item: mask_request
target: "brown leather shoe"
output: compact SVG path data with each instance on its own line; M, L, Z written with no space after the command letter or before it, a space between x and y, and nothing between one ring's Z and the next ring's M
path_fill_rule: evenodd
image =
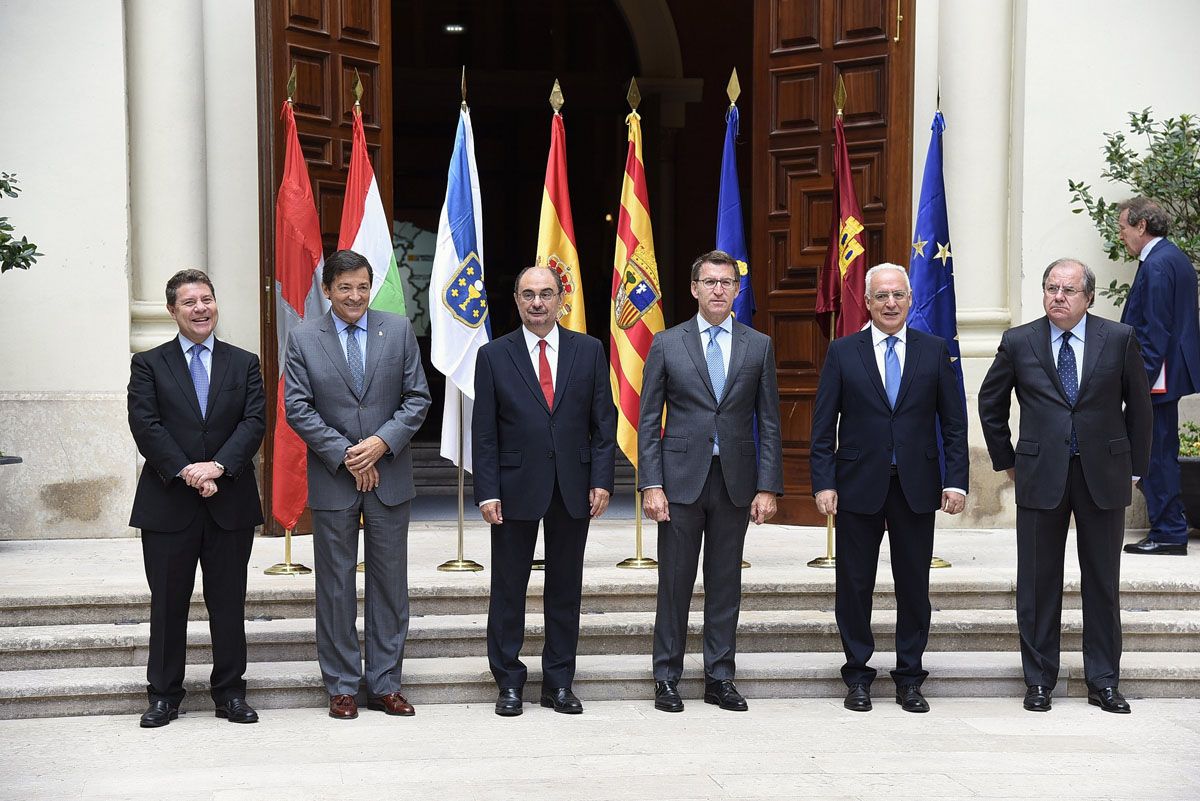
M353 695L341 695L331 696L329 704L329 716L336 719L341 719L345 720L354 719L358 716L357 704Z
M370 699L368 703L368 709L385 712L390 715L407 716L415 716L415 711L412 705L398 691L386 695Z

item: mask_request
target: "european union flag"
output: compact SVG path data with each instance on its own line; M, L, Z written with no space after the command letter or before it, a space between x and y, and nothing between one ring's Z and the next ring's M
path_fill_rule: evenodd
M716 248L728 253L736 260L740 279L739 293L733 302L732 309L736 320L748 326L752 326L752 317L756 310L751 279L748 269L748 253L745 243L737 167L735 153L735 142L739 126L739 115L737 107L731 104L726 116L726 129L720 179L716 236Z
M907 323L914 328L940 336L946 340L962 394L963 380L957 331L953 267L943 172L942 134L946 126L942 114L937 111L931 127L932 134L925 164L909 268L909 274L914 298Z

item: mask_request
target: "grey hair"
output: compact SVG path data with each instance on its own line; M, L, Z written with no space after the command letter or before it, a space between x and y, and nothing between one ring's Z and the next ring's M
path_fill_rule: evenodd
M1132 227L1136 227L1140 222L1145 221L1147 226L1146 231L1151 237L1167 236L1170 229L1170 218L1160 204L1153 200L1139 196L1121 203L1116 210L1119 219L1121 212L1127 212L1127 222Z
M866 297L870 297L870 288L873 275L886 270L893 270L899 272L903 277L907 288L911 293L911 284L907 272L904 267L893 263L888 263L884 262L872 267L866 272L864 283L864 291Z
M1094 305L1095 299L1095 290L1096 280L1094 272L1084 263L1078 259L1067 257L1057 259L1049 264L1044 271L1042 278L1042 286L1045 287L1050 272L1056 267L1066 264L1075 264L1082 268L1084 280L1084 284L1083 291L1089 296L1089 308Z

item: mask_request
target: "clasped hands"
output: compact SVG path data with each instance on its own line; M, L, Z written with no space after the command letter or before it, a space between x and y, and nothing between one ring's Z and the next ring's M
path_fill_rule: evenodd
M376 435L372 435L346 449L344 463L348 471L354 476L357 490L364 492L373 491L379 484L379 474L375 464L388 450L388 444Z
M208 498L216 494L218 490L216 479L222 475L224 471L211 461L188 464L178 475L184 479L187 485L197 489L203 498Z

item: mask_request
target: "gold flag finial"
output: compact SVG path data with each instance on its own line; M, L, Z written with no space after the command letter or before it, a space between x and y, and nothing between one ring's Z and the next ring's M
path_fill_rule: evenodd
M560 111L565 102L559 82L556 78L549 99L549 103L556 114L560 113Z
M361 115L361 98L363 94L363 85L359 74L357 68L355 68L355 81L353 85L353 92L355 99L355 107L360 109L359 112Z
M843 80L839 74L834 94L834 100L836 111L838 117L842 117L846 99L846 92Z
M462 66L460 87L461 95L461 107L464 111L468 110L466 99L465 69L465 65Z
M726 90L732 106L736 105L737 98L740 96L740 86L737 74L736 67L734 67Z
M627 93L627 100L632 110L636 112L638 106L642 98L636 82L636 77L630 79L631 80L628 92Z
M294 64L291 71L286 87L287 102L291 103L294 97L297 85L297 65Z

